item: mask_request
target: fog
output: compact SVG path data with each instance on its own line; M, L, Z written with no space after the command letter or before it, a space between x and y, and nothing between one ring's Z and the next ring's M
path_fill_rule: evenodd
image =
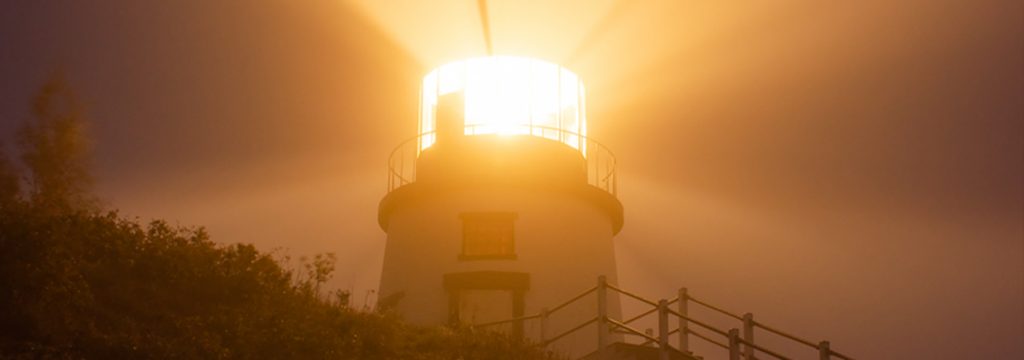
M494 53L542 58L574 70L587 86L589 133L617 154L619 195L626 211L625 229L616 239L620 286L653 297L670 297L683 285L695 296L812 339L830 340L834 349L859 358L1010 358L1024 351L1024 84L1024 4L1012 1L865 1L828 3L802 0L754 4L682 2L579 1L557 3L488 1ZM166 3L53 1L0 4L0 139L10 151L17 125L29 116L29 99L54 69L62 69L86 106L94 139L97 191L109 206L129 216L207 227L217 242L247 242L296 257L322 252L337 252L339 261L334 286L353 290L356 302L373 301L383 255L384 234L376 224L376 205L386 191L385 162L392 147L417 132L418 85L423 74L446 61L485 54L477 1L238 2L189 1Z

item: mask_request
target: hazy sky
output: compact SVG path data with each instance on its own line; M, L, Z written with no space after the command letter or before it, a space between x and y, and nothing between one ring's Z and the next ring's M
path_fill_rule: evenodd
M705 299L815 340L830 339L835 349L860 358L1012 358L1024 353L1024 5L1018 1L879 1L827 2L799 0L767 3L587 1L536 3L489 1L496 53L539 57L571 68L587 83L589 133L615 151L619 161L619 193L626 210L626 225L616 241L622 286L653 297L670 297L680 285ZM339 257L336 286L354 289L357 301L378 282L385 235L376 225L376 204L385 193L385 161L391 148L415 133L419 77L444 61L484 54L476 2L206 1L142 2L126 1L11 1L0 3L0 136L9 150L14 131L28 115L28 101L53 69L62 69L85 103L92 123L98 191L107 204L127 215L207 227L218 242L253 242L263 249L285 248L293 256L335 251Z

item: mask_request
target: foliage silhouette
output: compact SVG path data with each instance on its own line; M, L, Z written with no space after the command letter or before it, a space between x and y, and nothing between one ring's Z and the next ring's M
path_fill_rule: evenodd
M115 211L101 211L89 191L88 155L80 112L54 111L53 99L70 93L61 81L46 85L35 102L36 120L25 127L20 145L29 176L23 192L16 168L0 152L0 285L0 358L62 359L106 358L345 359L518 359L553 358L551 354L505 335L463 328L414 326L401 321L393 313L360 311L348 307L349 294L341 291L321 296L322 288L334 271L334 254L317 255L298 272L284 268L280 261L248 244L215 244L203 229L173 226L158 220L144 225L121 216Z

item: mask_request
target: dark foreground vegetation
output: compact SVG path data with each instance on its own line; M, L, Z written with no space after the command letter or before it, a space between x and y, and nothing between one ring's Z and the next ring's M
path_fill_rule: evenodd
M343 293L323 295L320 288L333 271L332 257L322 257L296 270L247 244L223 245L213 242L201 228L179 228L157 220L144 225L101 207L89 194L88 153L78 109L62 81L48 83L33 104L34 118L26 124L19 137L20 167L0 152L0 358L144 359L148 358L343 359L519 359L550 358L549 354L503 335L448 327L421 327L405 324L391 314L351 310Z

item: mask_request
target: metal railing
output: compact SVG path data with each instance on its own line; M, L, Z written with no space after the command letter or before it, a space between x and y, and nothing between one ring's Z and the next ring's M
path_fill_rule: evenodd
M507 129L503 128L501 133L513 136L535 136L561 142L569 146L576 144L575 148L580 152L586 162L587 178L587 183L611 194L617 196L616 160L614 154L604 145L585 136L558 128L532 125L524 126ZM433 141L436 137L436 132L430 131L405 140L395 147L389 156L387 166L387 192L389 193L402 186L410 184L416 181L417 173L417 160L424 149L423 144L424 140ZM486 129L487 125L465 126L465 135L470 136L492 132Z
M839 359L852 360L853 358L831 349L829 341L813 342L754 320L753 315L748 313L741 316L689 295L686 288L679 289L675 299L650 300L610 284L601 275L597 285L550 309L542 309L539 313L505 320L472 325L477 328L486 328L498 325L533 320L540 321L540 336L537 340L537 346L546 347L552 343L593 323L598 324L597 351L604 351L609 345L609 334L613 332L642 339L644 346L655 344L659 351L659 359L668 360L672 351L692 355L689 339L691 335L728 351L730 360L755 360L760 353L784 360L791 358L777 351L755 343L754 334L757 328L816 350L820 360ZM552 314L591 294L597 294L597 315L552 337L547 336L547 323ZM609 289L652 307L624 321L609 318L607 308L607 296ZM698 305L741 322L741 328L722 329L691 316L688 308L691 303ZM655 312L658 317L658 332L656 336L634 328L628 325ZM676 318L676 328L670 330L670 318ZM677 341L675 346L671 345L669 338L675 334ZM698 332L692 325L701 328ZM671 309L670 305L675 305L676 309Z

